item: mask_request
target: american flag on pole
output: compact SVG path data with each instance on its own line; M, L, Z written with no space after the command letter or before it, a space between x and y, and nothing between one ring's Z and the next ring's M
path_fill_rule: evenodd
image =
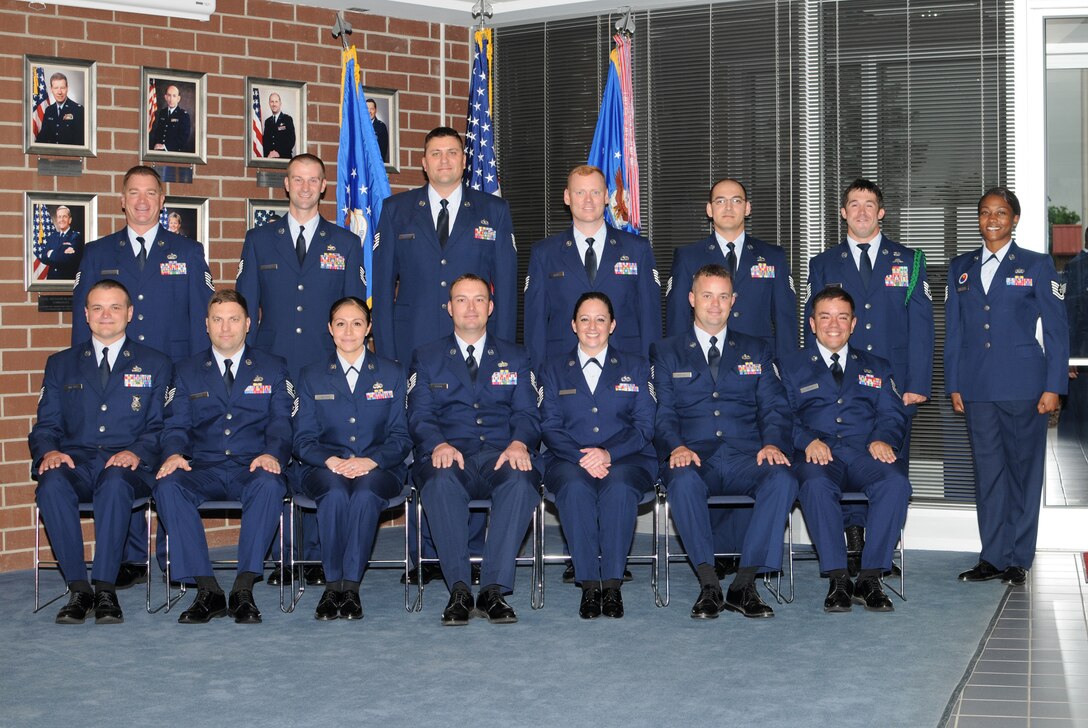
M263 139L263 126L260 93L258 88L254 86L252 97L252 126L253 148L253 154L255 158L264 158Z
M467 162L464 174L464 183L474 189L501 196L494 149L494 132L491 111L492 90L490 72L492 56L492 29L475 30L473 66L469 92L465 151Z
M36 65L35 69L36 83L35 92L32 98L32 128L35 138L40 131L44 117L45 110L50 103L49 96L45 82L44 68Z
M46 204L36 204L34 206L34 239L33 252L35 256L32 267L32 278L36 281L46 280L49 270L49 266L41 262L39 258L44 252L45 242L50 234L57 232Z
M148 97L148 109L147 132L149 135L153 129L158 108L157 103L157 99L156 80L153 78L149 78Z
M169 230L169 216L170 212L165 205L160 211L159 222L160 226L165 230Z
M587 163L601 169L605 176L609 194L609 203L605 210L607 221L617 228L638 234L640 229L638 161L636 156L631 68L631 39L623 34L614 36L616 47L611 51L608 77L602 98L601 107Z

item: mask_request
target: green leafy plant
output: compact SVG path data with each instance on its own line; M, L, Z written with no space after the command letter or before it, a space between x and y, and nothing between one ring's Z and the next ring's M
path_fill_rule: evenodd
M1079 223L1081 219L1078 213L1063 206L1056 206L1052 205L1048 207L1048 220L1051 225L1064 224L1075 224Z

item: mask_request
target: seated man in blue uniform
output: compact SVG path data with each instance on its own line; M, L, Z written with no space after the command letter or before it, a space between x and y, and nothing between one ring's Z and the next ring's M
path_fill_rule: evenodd
M871 611L893 611L892 603L881 587L880 576L891 570L893 554L906 514L912 487L897 462L908 422L905 407L893 381L889 362L848 344L857 321L852 297L841 287L826 287L812 298L809 324L816 340L804 350L780 359L782 379L794 416L793 442L796 453L794 468L800 485L799 495L807 527L819 556L821 572L829 576L829 588L823 609L828 612L849 612L854 601ZM865 545L856 584L850 581L840 502L842 491L864 492L869 500Z
M694 310L694 328L650 346L653 378L658 399L655 440L673 517L690 562L699 579L700 593L691 611L692 618L715 619L723 609L754 618L773 617L773 611L759 596L754 578L759 571L781 571L785 520L796 498L797 486L786 452L792 450L792 420L787 399L774 365L770 348L764 341L727 329L734 297L731 273L719 264L702 266L695 274L688 300ZM744 536L739 567L732 584L724 596L715 570L708 495L749 495L755 502L749 526Z
M229 612L237 623L260 623L262 617L253 599L252 587L263 571L263 557L277 529L286 484L283 472L291 454L294 395L285 364L281 358L244 345L250 322L246 300L236 291L228 289L214 293L208 307L207 327L211 348L178 364L169 394L162 443L163 460L153 492L161 519L171 539L171 578L184 582L195 581L199 591L191 606L178 617L181 624L206 623ZM237 574L228 600L213 573L198 505L208 500L234 500L242 502Z
M316 502L326 588L314 613L321 622L341 618L355 621L364 617L359 588L371 554L381 514L391 498L400 493L406 472L405 460L411 450L406 417L406 378L402 365L376 356L366 351L366 338L371 330L369 308L360 298L348 297L332 304L328 328L336 346L336 354L305 367L300 380L295 449L303 465L302 490Z
M160 457L159 438L163 425L163 406L172 371L171 361L161 353L132 341L126 335L126 327L134 312L127 290L116 281L104 280L89 288L84 315L92 333L87 341L48 358L36 422L29 436L29 445L38 480L36 500L61 571L70 591L70 600L59 612L55 621L61 624L81 624L92 609L97 623L121 623L124 617L114 593L134 500L151 495L153 469ZM93 501L95 517L94 593L87 578L78 503Z
M451 597L442 615L443 625L465 625L474 612L470 581L469 536L469 500L491 498L492 504L482 563L481 586L474 611L494 624L517 622L516 614L503 597L513 590L517 555L538 501L539 474L531 451L536 451L540 436L540 421L527 355L522 347L488 334L487 321L494 307L488 283L477 275L465 274L451 285L448 310L453 322L453 334L423 346L414 352L409 382L408 425L415 447L414 475Z

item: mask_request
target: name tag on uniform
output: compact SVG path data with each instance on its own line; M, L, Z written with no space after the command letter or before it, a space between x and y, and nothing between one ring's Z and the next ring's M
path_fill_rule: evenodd
M180 119L176 117L172 117L171 119L170 117L170 123L179 123Z
M1033 287L1033 278L1027 278L1021 275L1016 275L1016 276L1006 278L1006 286L1029 287Z
M616 263L614 267L614 273L617 275L623 275L634 276L638 275L638 262L622 261Z
M474 239L493 241L497 239L497 234L494 228L483 226L479 226L474 229Z
M428 385L430 389L448 389L448 383L432 383Z
M869 374L860 374L858 377L858 381L861 385L874 388L880 388L882 385L882 378Z
M692 371L684 371L682 372L672 372L672 378L692 378Z
M800 393L805 393L816 390L820 387L818 383L814 383L800 388Z
M335 394L329 393L331 394L315 394L314 398L316 402L317 401L328 401L335 400Z
M126 373L124 376L124 386L126 387L147 388L152 387L152 375L148 374L136 374Z
M750 275L752 278L775 279L775 266L764 263L760 263L756 265L753 265L750 270Z
M561 278L565 277L565 272L561 271L557 272L554 272L549 274L549 278Z
M393 390L384 390L366 392L366 400L384 400L393 398Z
M344 256L337 253L323 253L320 258L320 268L328 270L345 270L345 261Z
M909 278L908 267L904 265L893 265L890 274L885 277L885 287L906 287L909 283Z
M209 398L209 392L205 391L203 392L194 393L189 395L189 400L194 400L202 398Z
M748 375L760 375L762 372L762 368L761 363L751 362L747 362L737 365L738 374L743 376Z
M573 389L567 389L559 390L558 394L561 396L573 395L577 393L577 390L572 388Z
M638 392L639 388L637 384L631 383L622 382L615 385L615 391L624 392Z
M504 370L493 372L491 379L491 384L501 386L516 385L518 381L518 375L516 371Z
M403 233L398 235L398 240L403 240L412 239L416 238L414 233Z
M82 390L83 386L80 382L76 384L69 384L64 386L64 391Z
M272 389L271 385L254 383L244 389L244 394L250 394L259 395L270 394L272 393Z
M259 266L259 270L278 270L278 264L273 263L271 264L264 264Z
M165 276L172 275L187 275L187 266L185 262L170 261L168 262L160 263L160 274Z
M103 276L115 275L119 275L119 269L104 269L100 271L100 275Z

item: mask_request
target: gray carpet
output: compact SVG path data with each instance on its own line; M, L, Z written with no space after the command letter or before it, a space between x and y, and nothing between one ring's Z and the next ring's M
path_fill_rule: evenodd
M694 576L684 564L673 565L673 605L655 608L645 566L634 566L635 581L624 588L627 617L586 622L577 618L579 591L560 582L561 566L548 566L547 606L535 611L529 608L529 569L519 569L519 590L509 599L521 618L517 625L501 626L478 620L463 628L442 628L438 620L448 594L441 585L430 585L423 613L406 614L395 572L374 569L363 582L364 621L320 623L311 618L321 589L309 590L294 615L279 612L276 589L258 583L256 597L266 619L262 626L242 626L223 619L206 626L177 625L176 616L191 597L169 614L146 615L140 588L120 593L127 621L122 626L57 626L52 621L62 601L32 615L32 573L0 574L0 643L4 644L0 696L0 724L13 726L96 725L326 725L334 723L401 725L630 726L656 725L865 726L936 727L1005 590L999 583L964 585L954 575L975 562L972 554L910 551L906 604L894 597L896 613L825 615L821 607L826 588L813 561L799 562L795 604L776 606L776 618L756 621L728 613L713 621L693 621L687 614L698 590ZM382 531L380 549L395 549L396 532ZM45 585L60 588L59 575L45 574Z

